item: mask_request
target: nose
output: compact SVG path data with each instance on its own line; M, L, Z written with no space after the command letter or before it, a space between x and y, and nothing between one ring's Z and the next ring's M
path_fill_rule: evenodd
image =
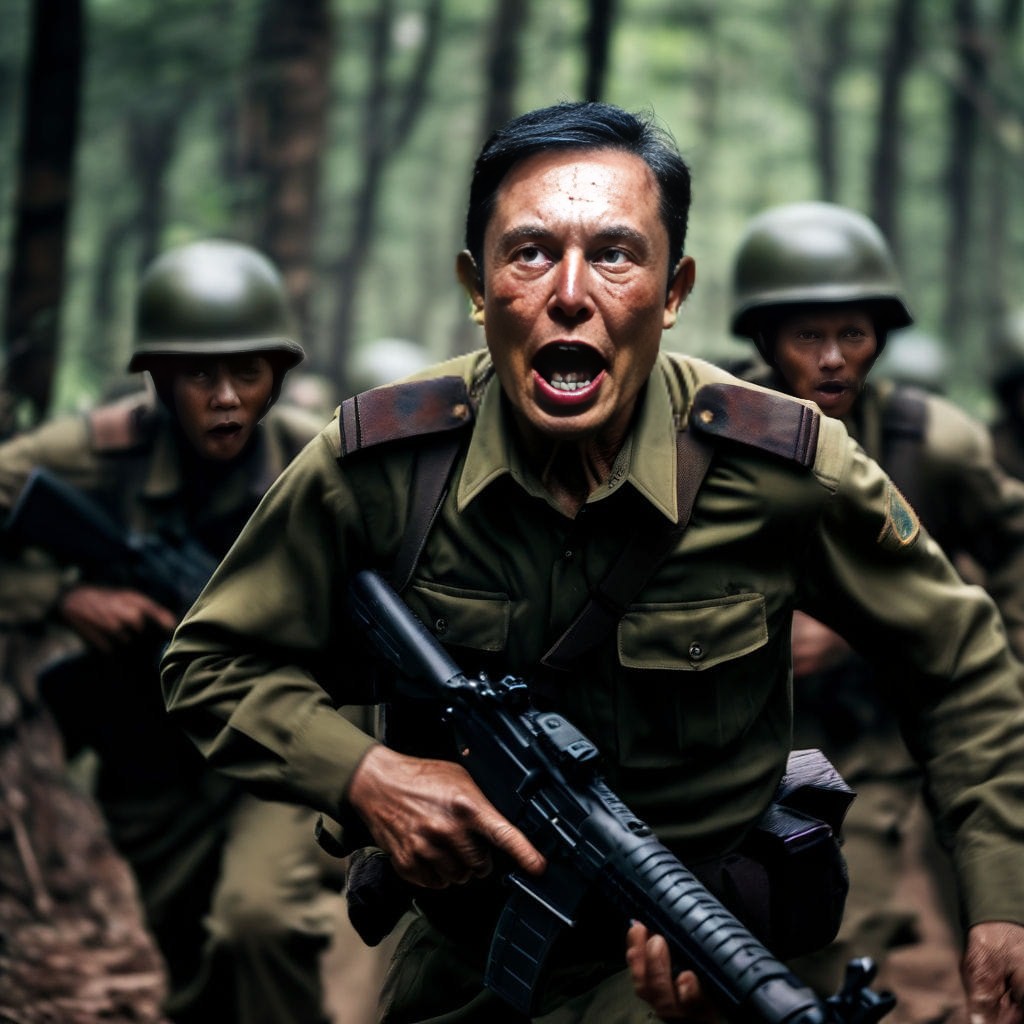
M221 370L217 375L214 381L212 397L213 405L217 408L234 408L240 404L238 392L231 374Z
M570 250L565 254L556 267L552 293L549 302L549 308L552 313L572 322L578 322L589 318L592 309L589 288L589 265L584 255L574 250Z
M821 347L819 358L819 364L822 368L829 369L836 369L840 368L845 364L845 360L841 346L837 338L826 338Z

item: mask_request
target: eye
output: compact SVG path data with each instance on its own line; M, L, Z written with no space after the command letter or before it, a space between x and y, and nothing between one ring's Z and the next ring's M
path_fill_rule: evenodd
M548 260L547 254L538 246L532 245L526 245L517 250L515 254L515 258L518 263L528 266L543 266Z
M612 266L622 266L632 261L630 255L623 249L616 247L612 247L602 251L597 258L597 262Z

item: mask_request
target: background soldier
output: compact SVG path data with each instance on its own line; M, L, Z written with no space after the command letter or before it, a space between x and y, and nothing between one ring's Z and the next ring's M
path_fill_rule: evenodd
M915 387L934 394L944 394L947 388L949 371L949 358L944 345L938 338L915 327L909 327L891 331L885 341L884 346L873 367L874 378L882 377L904 386Z
M58 566L27 550L18 564L4 565L0 604L5 620L27 624L54 620L71 626L94 657L73 662L48 677L49 691L71 746L90 745L98 754L96 791L114 840L135 871L150 925L167 962L172 982L167 1012L177 1022L315 1022L323 1019L318 957L331 933L339 896L325 888L309 810L257 800L208 768L163 712L157 676L157 655L181 613L129 583L96 578L72 561ZM9 509L35 467L45 467L90 496L128 532L200 545L215 560L223 555L271 482L324 422L294 409L272 409L287 371L304 357L293 335L283 284L273 266L259 253L238 243L210 240L171 249L151 263L140 281L131 371L150 371L153 386L84 415L57 420L0 445L0 508Z
M1002 332L994 353L992 384L999 403L999 416L991 429L997 458L1002 467L1018 479L1024 479L1024 310L1019 310L1005 319Z
M740 243L734 265L733 333L753 340L763 360L745 374L777 389L817 403L829 415L841 418L852 435L884 467L920 515L923 523L951 558L966 554L984 570L1017 654L1024 653L1024 489L996 466L986 427L942 397L879 377L888 332L912 322L891 254L877 226L858 212L831 204L806 201L772 208L751 220ZM918 797L919 780L891 712L880 696L879 676L833 631L805 615L796 616L793 637L798 746L822 746L858 795L843 827L852 885L840 937L832 947L795 968L824 990L833 991L848 957L865 953L881 959L886 949L913 939L914 909L894 899L901 865L910 843L922 840L909 829L911 807ZM901 359L922 349L923 337L908 335L909 350L897 353L892 365L899 374ZM878 367L872 382L866 379L874 364ZM939 876L948 885L948 869Z

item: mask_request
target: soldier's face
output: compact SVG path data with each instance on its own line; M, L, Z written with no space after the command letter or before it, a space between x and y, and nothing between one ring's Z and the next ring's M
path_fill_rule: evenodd
M779 329L774 349L775 363L793 395L815 402L826 415L841 418L850 413L863 387L877 353L877 338L873 320L865 308L853 304L833 307L810 307L783 320Z
M182 431L200 457L215 461L230 461L242 452L268 406L274 387L274 370L266 357L253 354L243 354L218 358L208 357L185 360L174 370L172 384L174 407Z
M659 188L644 160L618 150L551 152L534 155L514 167L502 183L484 238L481 290L468 262L459 262L460 275L483 321L487 342L502 386L523 430L562 440L592 438L614 442L627 428L638 396L655 362L663 330L673 324L678 307L693 285L694 267L690 257L683 258L667 288L668 236L659 213Z

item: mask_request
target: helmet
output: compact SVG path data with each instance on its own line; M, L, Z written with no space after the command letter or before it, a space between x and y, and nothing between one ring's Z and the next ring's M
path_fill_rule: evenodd
M131 372L153 369L154 364L168 357L192 355L273 354L278 385L282 374L304 358L302 347L293 339L294 331L283 281L271 262L259 252L243 244L221 240L204 240L177 247L160 255L143 271L136 302L135 349L128 366Z
M1014 312L1005 317L993 349L992 383L997 392L1014 387L1024 376L1024 308Z
M388 384L424 369L432 363L422 345L406 339L385 337L377 339L357 349L352 359L347 372L350 387L355 394L382 385Z
M918 387L933 393L941 393L945 391L949 367L948 354L944 345L935 337L915 328L906 328L890 333L885 351L875 364L875 373L899 383Z
M764 357L769 358L762 335L763 312L798 304L859 302L871 305L882 328L894 328L908 325L914 320L902 296L902 287L889 246L875 223L859 212L832 203L807 201L773 207L752 218L742 236L734 266L732 332L753 339Z

